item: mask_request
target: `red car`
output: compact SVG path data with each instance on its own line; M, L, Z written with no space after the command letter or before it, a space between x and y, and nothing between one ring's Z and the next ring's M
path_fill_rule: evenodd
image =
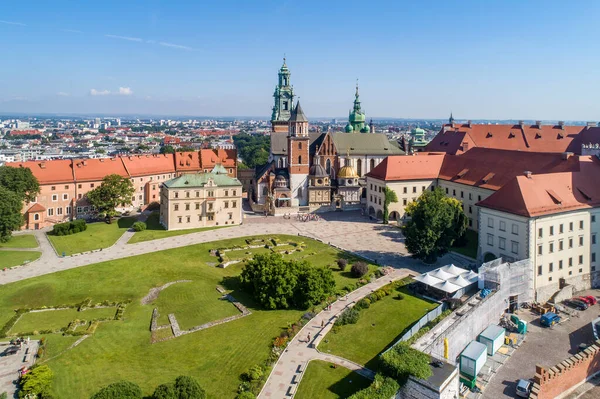
M595 305L597 303L597 299L596 297L591 295L588 295L584 297L589 300L591 305Z
M594 304L596 299L590 296L580 296L578 297L574 297L573 299L579 300L586 303L586 304L590 306Z

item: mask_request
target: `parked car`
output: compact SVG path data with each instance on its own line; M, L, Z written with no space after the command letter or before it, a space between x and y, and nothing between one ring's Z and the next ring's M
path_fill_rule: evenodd
M586 298L590 301L590 305L595 305L597 303L597 299L596 297L591 295L588 295L584 297Z
M572 298L578 300L579 300L586 303L589 306L593 305L593 301L589 298L586 296L579 296L579 297Z
M564 304L578 310L586 310L588 307L587 303L584 302L580 300L574 299L564 300Z
M548 312L543 315L542 315L540 319L540 323L542 326L549 327L553 326L555 324L559 323L561 319L562 318L555 313L551 312Z
M532 382L529 380L521 379L517 381L516 391L516 395L520 397L528 398L532 387Z

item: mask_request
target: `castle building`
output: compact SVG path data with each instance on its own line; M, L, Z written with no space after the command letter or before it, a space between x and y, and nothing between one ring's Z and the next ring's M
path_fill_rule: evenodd
M364 175L373 169L389 155L400 155L404 153L395 143L390 142L384 133L375 133L373 123L366 124L366 116L361 107L357 84L353 109L349 113L349 120L344 132L320 132L310 131L309 122L299 103L294 104L294 91L290 81L291 74L285 60L278 73L278 84L274 93L274 103L272 117L271 147L268 163L256 169L249 197L255 208L274 213L277 208L307 207L311 210L359 209L365 200L364 183Z

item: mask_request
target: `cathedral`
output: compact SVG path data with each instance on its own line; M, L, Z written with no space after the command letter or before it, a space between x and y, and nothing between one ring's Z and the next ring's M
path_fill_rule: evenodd
M348 122L343 132L326 132L310 131L309 121L303 111L299 101L294 102L294 90L291 84L291 74L285 59L278 73L278 82L273 95L274 99L271 121L271 147L268 163L256 169L251 192L251 202L255 208L262 208L267 213L273 214L289 212L291 208L313 211L360 209L366 202L366 185L364 176L374 168L389 155L400 155L404 153L396 143L390 142L385 134L375 132L372 122L368 125L359 97L359 89L357 84L353 107L349 112Z

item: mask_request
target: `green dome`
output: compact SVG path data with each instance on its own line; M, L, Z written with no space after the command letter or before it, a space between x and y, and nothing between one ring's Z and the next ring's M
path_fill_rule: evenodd
M350 122L365 122L366 118L364 113L358 112L352 112L350 115Z
M354 129L352 125L351 124L347 124L345 128L345 130L348 134L349 133L353 132Z
M361 129L361 133L368 133L370 132L370 128L367 126L366 126Z

